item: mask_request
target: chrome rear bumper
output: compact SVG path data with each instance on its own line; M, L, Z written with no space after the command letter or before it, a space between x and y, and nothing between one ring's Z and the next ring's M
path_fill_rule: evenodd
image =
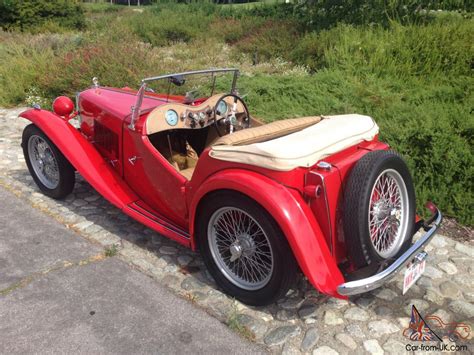
M441 224L442 219L442 215L438 208L433 203L426 206L432 211L433 215L429 222L429 225L424 224L423 227L426 233L419 238L407 251L396 260L386 269L376 274L366 278L344 283L338 286L338 292L340 295L347 296L359 294L373 290L381 286L396 275L401 269L413 260L416 256L429 242L437 232Z

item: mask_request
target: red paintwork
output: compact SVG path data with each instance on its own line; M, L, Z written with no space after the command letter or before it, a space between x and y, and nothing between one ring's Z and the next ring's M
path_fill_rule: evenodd
M68 97L64 96L59 96L54 100L53 105L52 103L54 113L62 117L69 117L69 115L73 112L74 108L74 104L72 100Z
M190 246L189 236L186 230L175 227L173 231L169 226L173 224L171 223L165 227L163 225L164 218L160 219L159 214L155 213L151 219L149 215L138 212L136 206L146 206L146 204L140 203L140 199L114 170L87 139L76 129L57 115L51 112L43 110L30 109L19 115L29 120L41 129L56 145L70 162L78 171L101 195L118 208L128 215L155 230L187 246Z
M350 148L326 158L334 166L328 171L313 168L297 168L287 172L276 171L249 165L215 160L208 155L209 148L201 154L191 181L186 181L152 145L142 129L148 113L154 108L169 101L183 102L184 97L147 93L142 105L142 114L136 123L134 132L129 129L130 111L136 100L136 91L128 89L100 88L89 89L81 92L78 104L82 123L79 131L58 115L44 110L28 110L20 115L34 123L53 141L82 176L104 197L128 215L164 235L196 250L198 241L194 240L194 224L200 212L200 204L208 193L223 189L235 190L252 198L272 215L286 237L301 269L315 287L323 293L339 298L336 287L345 281L338 264L347 261L342 230L340 226L340 207L344 192L344 183L351 168L363 155L372 150L388 149L387 145L375 139ZM315 196L318 186L322 187L320 198Z
M45 110L30 109L19 115L29 120L41 129L55 144L69 161L84 178L105 198L117 207L121 209L126 205L139 199L136 195L114 171L111 167L94 147L78 130L55 114Z
M323 186L323 196L320 198L309 199L309 203L323 231L330 249L335 257L338 264L347 260L341 218L341 214L340 207L344 197L344 184L351 167L364 155L369 151L376 150L386 150L390 147L383 142L373 141L349 148L326 158L325 161L331 163L333 167L328 171L316 168L310 170L306 176L306 185Z
M225 169L213 175L202 184L197 187L196 191L190 193L190 206L191 214L190 219L191 235L193 231L193 227L196 216L199 212L199 203L209 192L225 189L238 191L252 198L262 206L275 218L285 235L302 270L312 284L322 292L337 297L336 289L344 280L337 266L328 249L320 228L309 208L302 197L298 192L256 172L242 169Z
M185 187L186 179L173 168L168 162L152 145L147 136L143 136L141 132L128 130L125 126L123 137L124 146L123 150L124 158L124 178L134 189L139 196L143 196L143 198L151 208L166 216L181 228L188 229L187 216L187 208L185 198ZM134 165L130 164L128 160L134 156L141 157L136 160Z

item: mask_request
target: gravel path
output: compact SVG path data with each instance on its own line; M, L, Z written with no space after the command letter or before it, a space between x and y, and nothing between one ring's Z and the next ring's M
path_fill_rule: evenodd
M456 321L474 325L474 266L473 262L474 250L472 243L461 243L442 236L436 236L426 250L429 254L428 264L425 275L411 288L405 296L401 296L402 276L398 276L384 287L348 301L328 298L320 294L301 278L285 298L270 306L256 309L248 307L227 297L219 290L206 270L200 256L161 236L129 218L98 195L82 178L78 175L74 193L62 201L51 200L41 194L27 171L20 145L21 133L27 121L16 118L22 109L0 110L0 184L37 208L50 215L87 238L103 246L120 245L119 257L165 285L176 294L186 298L218 319L228 324L230 328L255 341L264 344L274 353L347 354L351 353L392 354L406 353L406 343L412 343L402 335L403 330L409 323L412 303L423 315L438 314L445 322ZM459 341L459 345L467 343Z

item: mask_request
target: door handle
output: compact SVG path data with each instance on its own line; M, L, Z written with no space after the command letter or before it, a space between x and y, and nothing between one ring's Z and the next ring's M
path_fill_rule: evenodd
M135 165L135 163L138 159L142 159L141 158L136 156L133 156L128 159L128 160L131 165Z

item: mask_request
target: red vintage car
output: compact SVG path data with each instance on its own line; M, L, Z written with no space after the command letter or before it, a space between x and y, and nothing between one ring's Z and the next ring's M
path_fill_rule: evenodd
M29 171L40 189L51 198L64 198L73 190L76 170L105 198L128 215L159 233L201 253L207 267L217 283L226 293L250 305L264 305L274 301L286 293L300 269L316 289L325 294L341 298L376 289L408 265L423 263L426 255L422 250L438 230L443 216L433 204L427 204L434 215L425 222L415 215L415 193L409 170L400 156L378 139L378 126L371 117L356 114L294 118L264 124L250 115L247 105L236 89L238 69L213 69L144 78L139 89L103 87L95 80L93 86L77 94L76 105L67 97L58 97L53 104L53 112L36 107L20 114L32 122L23 132L22 145ZM179 89L188 79L198 75L210 77L210 94L198 98L191 91L180 95L158 94L150 89L156 82ZM229 93L214 93L216 76L231 76ZM426 232L412 245L412 237L422 227ZM419 276L410 272L407 276L410 284ZM80 127L71 124L71 118L79 117Z

